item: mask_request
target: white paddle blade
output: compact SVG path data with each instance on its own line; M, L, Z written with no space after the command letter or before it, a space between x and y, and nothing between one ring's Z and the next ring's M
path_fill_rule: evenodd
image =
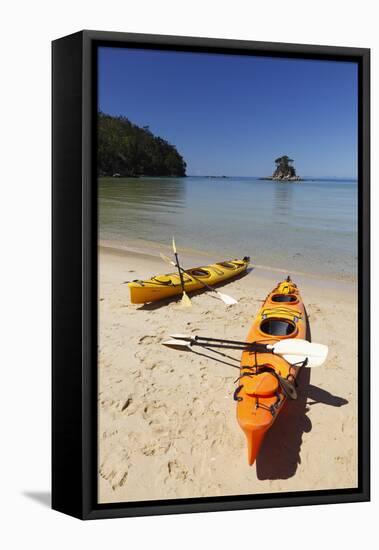
M217 291L217 294L223 302L227 305L233 305L238 304L238 301L232 297L223 293Z
M275 354L279 354L302 355L320 357L326 357L329 348L325 345L317 343L312 343L306 340L293 338L291 339L284 339L274 344L272 348Z
M183 334L170 334L169 336L172 338L176 339L187 340L189 341L193 339L193 337Z
M183 348L191 349L191 346L189 342L183 340L177 339L173 339L171 340L167 340L162 342L162 346L163 345L170 347Z
M307 368L313 368L322 366L322 365L325 361L325 359L320 357L319 358L299 355L282 355L283 358L289 363L293 365L298 363L301 367L301 363L305 361L307 358L307 362L304 366Z
M328 353L328 346L321 344L308 342L307 340L297 339L284 339L273 345L272 349L274 353L281 355L290 363L294 363L303 361L308 357L308 362L306 366L313 367L321 366L326 360Z

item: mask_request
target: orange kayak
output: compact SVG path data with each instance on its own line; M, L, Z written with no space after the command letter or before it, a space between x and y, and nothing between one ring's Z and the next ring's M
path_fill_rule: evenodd
M240 426L246 435L248 450L248 461L250 465L254 463L266 434L278 416L288 398L277 375L294 383L299 370L299 365L291 365L282 357L269 352L243 351L241 359L239 385L234 395L237 402L237 418ZM296 285L289 278L280 283L267 297L254 320L247 337L247 342L254 343L272 344L286 338L298 338L305 339L307 334L307 322L305 309L299 292Z

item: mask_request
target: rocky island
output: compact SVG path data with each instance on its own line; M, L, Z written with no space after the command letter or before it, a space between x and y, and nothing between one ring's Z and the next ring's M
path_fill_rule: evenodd
M289 158L287 155L285 155L276 159L275 160L276 167L272 176L259 178L263 180L284 181L302 181L300 177L296 174L296 170L292 164L294 160Z

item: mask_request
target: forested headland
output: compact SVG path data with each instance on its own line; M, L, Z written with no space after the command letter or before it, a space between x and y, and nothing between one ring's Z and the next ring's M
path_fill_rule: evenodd
M98 117L98 176L115 176L127 177L150 176L186 176L186 163L175 146L158 136L154 136L148 126L140 127L132 123L128 118L121 116L115 117L99 112Z

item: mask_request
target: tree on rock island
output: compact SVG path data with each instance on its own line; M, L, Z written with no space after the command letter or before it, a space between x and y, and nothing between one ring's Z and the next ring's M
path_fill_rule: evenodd
M276 158L275 160L276 168L273 174L272 179L293 179L297 178L296 171L293 165L291 164L295 161L286 155Z

